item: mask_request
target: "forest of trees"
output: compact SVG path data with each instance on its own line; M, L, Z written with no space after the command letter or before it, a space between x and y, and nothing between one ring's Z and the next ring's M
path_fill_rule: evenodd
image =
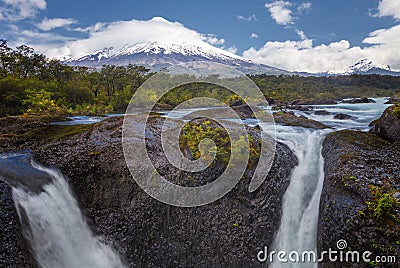
M25 44L14 49L10 48L5 40L0 40L0 117L11 115L52 113L69 114L103 114L115 112L124 112L131 98L138 88L153 74L150 70L140 66L131 65L125 66L104 66L100 69L81 67L73 67L53 59L47 59L44 55L37 53ZM281 101L287 101L302 98L333 98L391 96L400 93L400 77L372 75L359 75L328 77L319 77L255 75L248 76L258 85L265 96ZM194 83L184 85L170 92L159 101L174 107L181 102L196 96L216 98L227 102L234 95L228 90L211 84Z
M46 59L44 55L36 53L33 49L24 45L12 50L4 39L0 41L0 116L13 115L24 113L31 113L56 112L74 114L101 114L124 110L136 90L151 74L147 68L132 65L124 66L105 66L99 70L82 67L72 67L55 60Z

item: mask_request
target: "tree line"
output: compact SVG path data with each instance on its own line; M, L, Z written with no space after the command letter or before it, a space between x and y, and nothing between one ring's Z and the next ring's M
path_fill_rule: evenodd
M25 45L19 46L15 49L9 47L6 40L0 40L0 116L13 115L28 113L56 112L74 114L101 114L124 110L135 91L151 74L148 69L141 66L130 65L126 66L104 66L100 69L70 66L54 59L48 59L43 55L35 52L32 48Z
M37 53L31 47L24 45L19 46L14 49L9 47L6 40L0 40L0 117L9 115L52 113L75 114L102 114L125 111L130 99L139 87L153 74L145 67L133 65L123 66L105 65L98 69L79 66L70 66L54 59L48 59L43 54ZM301 98L335 98L391 96L400 93L400 77L373 75L356 75L331 77L297 76L249 75L266 97L272 98L283 102ZM212 84L198 83L191 83L176 88L161 98L159 103L173 107L186 100L196 97L206 97L218 99L227 103L237 97L227 89ZM149 91L149 99L154 98ZM230 83L236 83L234 79Z

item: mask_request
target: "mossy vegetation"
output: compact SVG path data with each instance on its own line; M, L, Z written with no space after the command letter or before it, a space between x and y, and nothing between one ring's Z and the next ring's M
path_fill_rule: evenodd
M18 136L21 141L33 141L39 144L45 144L54 141L58 141L71 136L81 134L91 129L93 125L48 125L32 130Z
M399 222L400 220L395 212L399 207L399 203L398 199L393 196L394 190L385 191L382 187L370 186L371 198L367 203L368 210L371 215L377 219L382 220L393 220Z
M226 163L230 156L230 146L231 146L228 133L222 127L216 126L218 124L214 123L212 126L210 120L206 120L201 122L190 122L186 124L182 130L182 134L180 140L180 146L182 151L186 145L190 152L193 159L197 160L204 152L200 151L199 145L202 140L207 139L214 141L215 145L214 147L212 143L205 144L203 147L203 151L207 149L209 153L216 155L217 159L221 160Z
M197 119L186 124L183 128L180 137L180 148L182 152L185 152L186 147L189 151L192 159L196 160L205 155L205 160L210 160L206 158L215 155L214 165L217 162L224 164L225 166L229 163L232 153L235 160L241 160L246 161L245 156L245 151L247 148L247 142L249 145L249 156L248 167L252 169L258 161L260 152L260 144L255 141L252 136L248 134L247 137L241 136L235 141L232 143L227 132L224 128L214 121L208 120ZM207 139L214 141L212 142L203 142L208 140ZM203 141L202 147L199 145Z

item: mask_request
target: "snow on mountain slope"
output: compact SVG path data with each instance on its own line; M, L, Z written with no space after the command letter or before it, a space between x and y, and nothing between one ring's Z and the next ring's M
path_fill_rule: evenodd
M328 72L327 74L330 75L341 75L362 74L372 74L387 75L400 76L400 71L391 69L389 65L384 65L378 64L369 59L362 59L356 63L345 70Z
M68 65L78 66L99 67L105 64L110 65L126 65L131 64L138 65L142 65L156 71L169 66L188 62L199 61L210 61L225 64L247 73L287 74L292 73L280 69L257 63L216 47L204 42L197 44L148 42L126 46L114 53L112 48L106 48L78 58L72 58L65 61Z

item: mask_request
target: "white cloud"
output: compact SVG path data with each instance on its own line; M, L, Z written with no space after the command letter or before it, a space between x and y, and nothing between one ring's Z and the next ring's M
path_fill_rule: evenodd
M356 62L360 58L359 48L350 48L349 42L344 40L326 45L313 46L313 41L308 39L301 41L268 42L259 50L251 48L243 53L244 57L251 59L257 62L292 71L297 71L318 72L336 69L336 68L343 69Z
M352 47L348 41L344 40L328 44L314 45L312 40L307 39L300 41L268 42L259 50L252 48L243 52L243 56L258 62L288 70L293 71L321 72L328 71L337 71L345 69L352 65L362 58L368 58L379 64L389 65L394 69L400 69L400 48L398 45L400 42L400 24L391 28L374 31L366 38L362 42L368 45L364 47L356 46Z
M302 31L297 29L295 30L298 35L299 36L301 40L303 40L307 39L307 37L305 33Z
M391 16L396 19L400 19L400 1L398 0L381 0L379 3L377 16L381 17L386 16Z
M4 20L15 21L33 17L35 17L37 13L41 10L45 10L47 5L46 0L0 0L0 7L1 5L0 14L0 20Z
M254 39L258 38L258 35L255 33L251 33L250 38L251 39L256 38Z
M72 29L75 31L86 33L89 33L99 31L105 29L105 27L109 24L101 22L98 22L93 25L88 27L83 28L79 27Z
M237 50L238 49L234 46L232 46L228 48L225 50L234 54L236 54Z
M60 58L63 57L78 57L106 47L113 47L116 52L125 46L138 43L149 42L176 43L176 42L193 44L213 48L208 44L221 45L225 43L224 39L210 34L206 35L187 28L178 22L171 22L160 17L156 17L146 21L139 20L121 21L106 23L102 23L83 29L79 28L74 30L79 30L88 34L88 38L66 42L57 48L51 48L43 51L47 56Z
M254 14L250 15L252 16L247 17L240 15L237 16L237 19L240 20L249 21L253 21L251 20L257 21L256 15Z
M225 43L225 39L221 38L220 40L216 35L212 34L207 34L209 35L204 35L205 39L206 42L212 45L223 45Z
M33 47L36 51L42 53L51 49L55 49L61 46L66 42L74 40L72 38L49 32L40 32L28 30L21 30L16 33L16 31L12 30L12 35L13 33L14 38L8 42L10 47L16 47L23 44Z
M299 13L308 12L311 10L311 6L312 6L311 2L305 2L301 4L297 7L297 10Z
M39 23L35 25L40 29L44 31L49 31L56 28L60 28L69 26L76 23L77 22L75 19L69 18L53 18L51 19L45 18Z
M293 16L293 14L297 14L297 15L309 12L312 6L311 2L304 2L299 5L286 1L281 0L277 0L271 3L266 3L265 6L269 11L271 16L277 24L286 26L294 30L302 41L308 38L303 31L298 29L294 26L295 22L298 18ZM297 5L297 13L296 10L292 11Z
M288 7L292 6L292 3L285 1L280 0L270 3L266 3L265 6L268 10L269 11L272 18L273 19L274 19L277 24L282 25L288 25L293 24L293 21L292 12Z

